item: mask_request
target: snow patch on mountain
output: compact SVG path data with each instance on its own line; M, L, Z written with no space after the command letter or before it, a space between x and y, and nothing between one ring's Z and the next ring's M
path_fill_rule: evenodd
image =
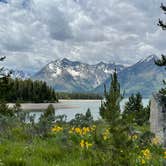
M69 69L66 70L74 77L76 77L80 76L80 72L69 68Z
M53 61L48 64L32 77L32 78L36 80L37 79L46 81L49 85L53 86L56 89L64 89L64 91L80 91L80 89L85 91L89 91L98 86L108 78L113 72L116 67L118 72L124 69L125 68L121 65L109 64L102 62L99 63L95 65L85 64L87 63L82 63L78 61L71 61L65 58L60 60L60 59Z
M31 74L25 72L20 70L16 70L4 69L3 72L5 75L10 75L11 78L16 79L16 78L19 79L26 80L24 79L29 79L31 76Z

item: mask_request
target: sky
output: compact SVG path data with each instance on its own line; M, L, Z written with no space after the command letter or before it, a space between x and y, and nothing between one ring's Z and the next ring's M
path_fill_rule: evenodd
M153 54L159 55L166 52L166 31L162 31L157 25L158 19L162 18L166 20L166 17L160 9L160 0L0 0L0 56L5 56L7 57L3 65L9 68L34 72L40 69L49 62L60 58L67 58L71 60L75 60L85 62L91 64L97 63L101 61L126 65L130 65L141 59Z

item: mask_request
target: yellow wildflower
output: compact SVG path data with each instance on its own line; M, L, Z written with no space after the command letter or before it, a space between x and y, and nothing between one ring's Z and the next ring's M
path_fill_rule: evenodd
M96 125L93 125L91 128L92 131L95 131L96 129Z
M142 159L141 162L143 164L145 164L146 163L144 159Z
M59 126L54 126L52 129L53 132L59 132L63 130L63 128Z
M88 127L83 127L82 132L83 135L85 135L90 132L90 128Z
M142 150L143 156L144 154L145 159L148 159L149 160L151 156L150 150L148 149L144 149L146 150Z
M109 138L109 133L110 135L109 129L106 129L104 133L103 134L103 139L106 140Z
M85 144L84 145L84 140L81 140L80 144L81 148L84 148Z
M85 142L85 145L87 149L90 147L92 147L92 143Z
M77 127L76 129L75 127L75 132L78 134L82 135L82 130L81 129Z
M85 148L89 149L87 148L92 147L93 144L88 142L88 141L81 140L80 144L81 148L87 147Z

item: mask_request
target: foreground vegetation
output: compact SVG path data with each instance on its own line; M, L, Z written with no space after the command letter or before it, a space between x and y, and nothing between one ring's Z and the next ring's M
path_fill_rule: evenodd
M47 108L36 123L35 123L33 115L32 117L22 111L18 102L13 108L9 108L5 103L0 103L0 165L9 166L134 166L143 166L141 165L150 166L163 166L166 162L166 152L160 143L158 138L155 137L154 134L149 131L149 125L148 121L149 115L149 107L143 108L140 94L132 95L126 104L124 113L121 112L120 107L120 102L123 97L120 92L120 86L117 79L116 71L112 76L112 81L110 91L105 93L105 100L101 103L100 113L102 120L94 121L89 108L85 115L81 114L76 114L74 119L69 122L66 122L66 116L55 116L54 109L52 105Z
M161 166L164 164L166 157L166 152L159 143L157 138L155 138L153 134L150 133L147 125L139 127L137 125L133 126L132 133L128 130L122 131L122 130L117 133L111 129L108 123L101 121L94 122L90 117L77 119L73 119L77 123L67 123L63 121L57 121L57 123L53 125L50 124L51 116L49 109L45 111L49 114L43 116L37 124L31 123L27 124L22 121L19 114L17 117L9 117L1 116L1 121L3 117L3 125L1 125L0 142L0 165L11 166L57 166L96 166L107 166L111 165L116 166L132 165L136 166L140 166L144 165L149 166Z

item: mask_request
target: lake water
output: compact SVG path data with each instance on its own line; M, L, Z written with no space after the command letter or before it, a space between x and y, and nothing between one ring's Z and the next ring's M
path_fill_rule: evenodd
M67 115L67 121L68 121L74 118L76 113L81 113L85 114L88 108L90 109L94 119L96 120L100 118L99 113L99 108L101 105L101 100L60 100L60 102L59 104L63 105L63 108L60 108L60 107L55 110L55 115L63 115L63 114ZM32 111L31 110L30 115L35 115L35 121L38 121L39 117L43 114L43 112L37 111ZM123 99L121 103L121 108L123 111L125 102L127 102L128 99ZM146 106L148 105L149 101L149 99L143 99L143 105Z

